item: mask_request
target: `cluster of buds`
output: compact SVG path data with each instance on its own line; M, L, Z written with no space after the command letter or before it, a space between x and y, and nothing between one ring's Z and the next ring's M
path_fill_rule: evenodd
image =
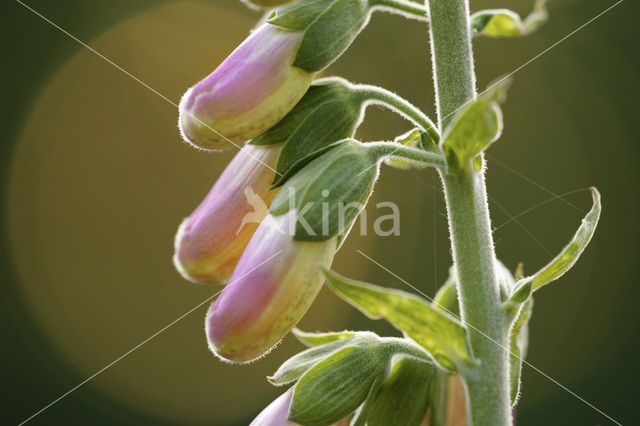
M265 354L296 325L314 299L323 282L321 269L330 267L334 255L368 198L378 174L380 156L357 141L351 140L367 106L387 97L389 93L373 90L368 86L357 86L339 78L312 79L343 53L366 24L377 3L364 0L295 1L271 0L250 0L256 7L276 7L265 21L208 76L187 91L180 102L179 128L185 141L200 149L219 150L236 146L241 148L202 202L181 225L176 236L174 262L179 272L187 279L196 282L227 283L207 315L206 326L209 347L221 358L235 362L248 362ZM416 124L426 122L399 108L399 112ZM348 171L357 178L347 183L337 175ZM345 205L350 209L337 218L337 208ZM326 206L331 220L325 220Z
M338 58L367 22L371 9L363 0L327 1L323 11L316 2L303 1L277 9L213 72L186 92L180 104L179 128L185 141L201 149L218 150L237 146L241 148L201 203L180 226L176 236L174 262L179 272L190 281L227 284L207 314L206 333L210 349L220 357L231 362L249 362L267 353L297 324L315 298L323 283L322 269L330 267L334 255L361 208L352 209L345 222L326 230L317 220L321 195L306 189L313 187L332 192L333 201L364 205L378 173L378 158L367 151L359 142L349 141L360 122L368 101L359 87L336 77L313 81L314 75ZM337 180L322 171L329 169L344 171L345 165L360 177L359 192L336 186ZM312 232L299 229L303 220L300 200L315 205L310 209ZM350 18L353 25L346 27L333 19L324 19L326 13L337 13ZM251 1L259 6L274 7L283 1ZM291 203L288 194L293 190L303 197ZM277 193L285 193L275 207L271 205ZM316 49L318 43L332 47Z

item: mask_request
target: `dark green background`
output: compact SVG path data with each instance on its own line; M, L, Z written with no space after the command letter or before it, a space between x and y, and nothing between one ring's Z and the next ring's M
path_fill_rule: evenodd
M543 189L499 165L504 164L558 194L596 184L603 196L603 217L595 239L576 269L537 296L528 361L623 424L633 424L636 419L638 378L638 261L639 237L638 106L640 68L637 28L638 5L628 0L517 73L505 109L505 133L490 153L488 180L494 225L551 197ZM3 424L17 424L88 377L64 360L29 312L13 262L13 248L8 238L8 218L3 207L0 250L2 355L0 407ZM4 202L14 150L35 101L57 71L83 47L19 4L9 0L1 6L0 114L4 135L0 150ZM433 190L434 176L429 172L403 172L385 169L373 201L394 200L402 209L402 236L386 240L367 237L365 252L429 294L434 292L434 273L440 283L445 279L449 258L441 193ZM396 17L377 15L353 46L329 71L356 81L383 85L403 95L433 115L433 101L425 26ZM539 33L522 40L477 40L474 45L479 87L515 69L608 7L613 1L551 1L551 20ZM530 272L564 244L579 223L580 213L558 200L546 203L496 232L497 255L511 268L523 259ZM31 424L186 424L126 403L89 382L32 420ZM581 425L612 424L604 417L527 366L523 374L525 392L518 409L518 425ZM51 1L31 0L26 3L88 44L129 16L168 2L150 1ZM243 388L245 374L264 375L300 347L290 341L265 360L245 368L233 367L238 380L217 382L210 398L211 423L215 424L215 413L227 409L215 396L229 387ZM365 239L356 237L338 256L338 270L363 279L400 287L400 283L353 252ZM325 291L319 301L322 307L346 313L331 323L333 328L372 328L383 333L394 333L389 327L366 320ZM386 139L406 129L406 125L389 113L373 108L360 134L363 139ZM179 196L192 201L167 212L167 221L176 224L210 185L176 171L174 179L189 190ZM105 359L115 359L191 306L187 302L163 317L146 319L155 325L135 331L130 345L114 347ZM174 122L177 115L170 105L149 94L148 107L165 111L158 119L168 121L165 143L178 143ZM529 1L473 1L472 8L511 7L523 13L529 9ZM211 0L224 20L225 10L251 15L237 1ZM248 417L237 424L245 424L280 391L270 389L259 405L242 405ZM189 80L179 81L166 93L174 100L205 71L194 70ZM184 330L200 330L204 307L174 327ZM173 186L164 191L149 187L158 202L176 203L178 190ZM167 242L154 261L167 267L171 252L171 233L159 227ZM588 209L588 194L583 191L568 197L569 202ZM97 104L127 102L128 93L116 93L113 98L94 100ZM177 293L191 285L172 274L169 281ZM327 313L312 310L303 323L307 329L315 329L313 319ZM197 154L185 147L178 164L188 164ZM154 352L141 350L130 357L139 357L141 369ZM152 82L163 69L150 69L141 78ZM229 368L210 356L211 369ZM135 235L136 230L123 221L121 232ZM193 342L194 351L207 351L200 339ZM209 157L220 167L229 156ZM143 116L140 126L154 126L153 120ZM193 50L193 55L206 55L206 46ZM136 271L122 270L115 272L127 277ZM124 246L121 256L136 255ZM131 83L131 92L147 90ZM145 305L139 306L139 315L146 318ZM180 2L186 9L199 2ZM165 375L172 375L172 365L166 365ZM141 161L139 173L144 175L146 164ZM154 292L148 292L148 302L153 304ZM215 34L216 21L206 30ZM239 40L232 38L228 50ZM143 271L136 277L143 284ZM194 166L206 170L206 163ZM101 64L109 72L110 64Z

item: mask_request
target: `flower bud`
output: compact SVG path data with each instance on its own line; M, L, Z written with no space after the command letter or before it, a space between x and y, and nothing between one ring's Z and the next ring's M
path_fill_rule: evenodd
M251 422L250 426L292 426L298 424L288 420L289 411L294 391L294 387L291 387L290 389L281 395L270 404ZM332 426L345 426L349 425L349 417L348 417L333 424Z
M291 387L289 390L281 395L270 404L251 422L249 426L292 426L296 424L288 420L289 409L293 395L294 387Z
M313 74L292 65L294 61L304 33L300 31L290 31L268 24L263 24L257 29L212 73L185 93L181 101L179 125L183 139L198 147L212 150L229 148L235 144L239 144L266 131L286 115L297 103L311 84Z
M206 197L187 219L182 222L176 235L174 263L183 276L189 280L201 282L217 282L227 280L231 275L243 251L260 223L267 213L268 207L278 190L269 190L274 174L273 170L282 146L258 146L247 144L236 155L223 172Z
M258 228L241 257L228 283L210 309L206 321L206 330L209 346L221 358L236 362L246 362L254 360L265 354L283 338L299 321L317 295L324 280L321 268L330 266L336 250L336 238L320 242L294 241L287 231L288 224L295 218L295 209L285 214L278 216L267 215Z

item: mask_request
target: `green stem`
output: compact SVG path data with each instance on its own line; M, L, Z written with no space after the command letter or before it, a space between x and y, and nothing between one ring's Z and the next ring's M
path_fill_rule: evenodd
M390 91L373 85L355 85L354 90L358 99L366 104L376 104L384 106L403 116L421 128L425 131L431 130L435 131L436 127L432 121L418 108L405 99Z
M410 147L396 143L390 142L370 142L366 144L369 149L380 157L397 157L422 163L433 167L444 168L446 164L445 157L441 154L427 151L420 149Z
M461 373L465 378L469 424L498 426L511 425L511 410L509 386L508 324L501 310L500 286L497 271L483 168L480 172L470 163L439 169L444 188L447 207L453 258L457 276L461 316L469 331L471 347L480 366ZM468 0L426 0L431 19L430 34L440 132L450 124L455 112L476 96L475 81L469 24Z
M398 12L408 17L423 20L427 20L428 18L427 9L421 5L412 1L404 0L369 0L369 5L373 8L380 8L388 10L392 12Z

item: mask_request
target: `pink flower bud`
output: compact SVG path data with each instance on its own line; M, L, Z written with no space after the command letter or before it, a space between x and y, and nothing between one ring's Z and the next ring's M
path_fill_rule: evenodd
M291 110L305 93L312 81L313 75L293 66L299 44L304 34L303 32L286 30L265 23L258 28L212 73L185 93L180 104L179 126L184 139L195 146L206 149L222 149L231 147L261 134L273 126Z
M249 426L293 426L297 424L288 420L288 414L293 395L294 388L293 387L281 395L270 404L253 420Z
M298 424L288 420L288 415L294 391L294 387L291 387L290 389L281 395L270 404L253 420L249 426L293 426ZM349 417L346 417L331 426L345 426L349 425Z
M210 348L221 358L236 362L246 362L254 360L265 354L283 338L299 321L315 298L324 281L321 268L330 266L337 247L337 237L321 242L294 241L288 232L296 211L292 210L280 216L267 215L256 231L241 257L228 283L208 312L206 323L206 332Z
M223 172L206 197L187 219L182 222L176 235L174 263L183 276L189 280L203 282L215 282L226 281L231 275L241 255L258 226L266 215L270 203L278 190L269 190L274 177L274 168L282 146L255 146L247 143L236 155Z

